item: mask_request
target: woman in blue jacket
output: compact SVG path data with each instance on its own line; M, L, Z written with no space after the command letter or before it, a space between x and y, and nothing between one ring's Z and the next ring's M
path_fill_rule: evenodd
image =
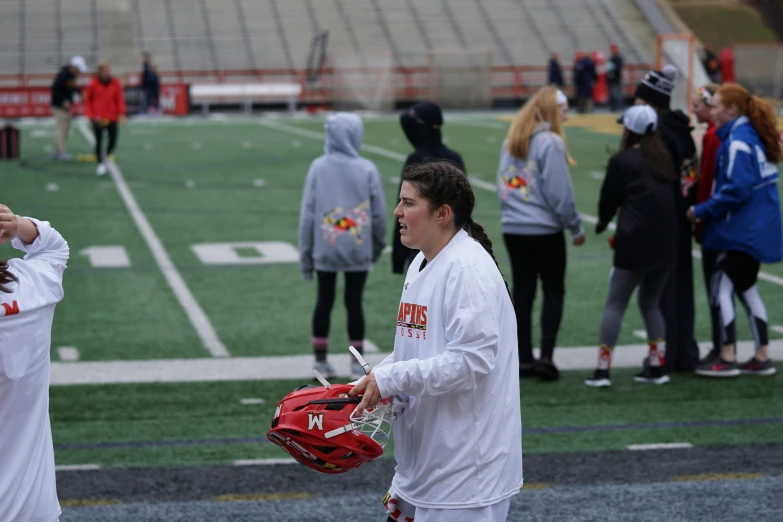
M783 157L775 116L770 105L737 84L724 84L711 100L711 116L718 128L717 133L722 142L718 152L717 167L713 193L708 200L688 210L689 220L705 222L703 248L719 251L715 271L710 286L713 306L721 319L721 351L719 355L700 364L696 371L699 375L715 377L732 377L740 374L771 375L777 372L769 357L766 309L758 293L756 282L761 263L775 263L783 260L783 230L777 184L779 175L776 165ZM735 350L736 335L733 294L738 296L748 314L756 348L755 356L745 364L737 365Z

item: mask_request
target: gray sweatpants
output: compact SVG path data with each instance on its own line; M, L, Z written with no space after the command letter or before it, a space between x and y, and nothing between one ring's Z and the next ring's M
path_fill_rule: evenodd
M613 348L616 344L621 328L623 315L634 290L638 287L638 303L645 325L648 341L655 341L665 339L666 335L665 322L659 306L660 298L670 271L669 269L651 269L645 272L637 272L613 267L610 282L608 295L600 327L599 340L600 345Z

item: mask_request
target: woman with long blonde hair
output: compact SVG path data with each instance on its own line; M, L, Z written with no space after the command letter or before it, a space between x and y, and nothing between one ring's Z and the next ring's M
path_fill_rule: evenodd
M715 271L710 285L713 309L721 321L721 349L719 354L703 362L695 371L700 375L714 377L733 377L740 374L771 375L777 372L769 357L767 313L757 289L756 282L761 263L776 263L783 260L783 228L777 183L779 176L777 165L783 158L773 107L759 97L753 96L742 86L732 83L723 85L711 99L711 116L717 127L717 134L721 141L718 153L715 182L711 197L706 201L687 210L690 221L705 221L703 248L718 251ZM756 349L754 356L746 363L738 365L736 359L735 311L733 298L736 293L748 314Z
M500 162L497 175L498 195L502 213L502 230L512 266L513 292L518 331L519 377L539 376L544 379L558 379L559 373L552 359L563 308L566 250L564 230L570 230L574 246L581 246L585 239L580 217L577 211L569 171L569 164L574 164L566 148L563 124L567 119L568 101L564 94L554 87L544 87L532 96L514 118L500 152ZM540 360L534 361L532 349L531 318L538 278L542 281L544 297L541 321L542 331Z

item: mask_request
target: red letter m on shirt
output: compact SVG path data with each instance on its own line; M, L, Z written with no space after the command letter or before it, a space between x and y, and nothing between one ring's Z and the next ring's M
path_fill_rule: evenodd
M14 300L11 305L10 305L6 303L1 303L5 311L5 316L8 316L18 314L20 310L19 309L18 304L16 300Z

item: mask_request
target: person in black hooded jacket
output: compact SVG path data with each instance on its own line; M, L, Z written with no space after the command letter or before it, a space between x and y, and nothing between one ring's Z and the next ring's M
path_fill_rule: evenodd
M675 209L678 227L676 266L668 280L660 302L666 325L666 354L665 371L693 371L699 361L699 349L694 337L694 321L695 317L693 283L692 248L692 226L686 216L687 210L696 200L696 176L697 156L695 144L691 135L692 128L688 117L680 110L670 111L670 102L677 71L674 66L668 65L661 71L649 71L637 86L635 95L637 104L648 104L658 112L660 134L670 153L677 178L672 186L675 196Z
M407 158L403 169L411 164L444 160L452 162L465 172L464 162L460 154L450 149L443 144L440 130L443 124L443 118L441 109L436 103L424 101L414 105L400 116L401 126L407 138L415 149ZM404 274L405 265L411 261L419 251L409 249L401 243L399 226L394 226L393 230L392 247L392 267L393 273ZM399 196L402 181L397 193Z

